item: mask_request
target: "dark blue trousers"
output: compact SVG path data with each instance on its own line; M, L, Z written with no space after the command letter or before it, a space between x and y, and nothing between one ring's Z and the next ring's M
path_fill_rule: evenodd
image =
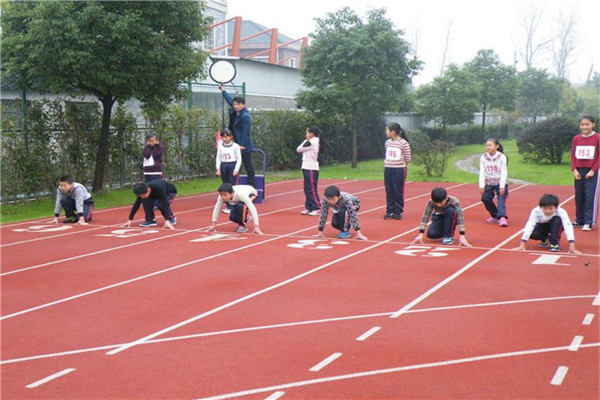
M65 216L68 218L72 217L77 216L76 211L76 203L74 199L67 197L63 197L61 200L61 205L65 211ZM94 205L94 202L92 198L88 198L90 199L84 200L84 210L83 212L84 216L84 220L89 223L92 219L92 213Z
M384 176L386 195L386 213L389 215L402 215L404 208L404 190L406 174L406 168L395 168L385 167L384 172Z
M530 237L530 239L542 241L549 240L551 244L556 245L560 243L561 236L563 229L561 217L555 216L547 223L537 223Z
M315 211L320 210L321 204L318 192L318 188L319 170L309 170L303 169L304 184L305 204L305 209L309 211Z
M436 239L448 237L453 237L455 232L457 221L457 216L455 208L449 207L441 214L433 214L431 218L431 223L427 231L427 237L431 239Z
M159 180L163 179L163 175L162 174L158 174L146 175L145 173L144 178L144 182L147 183L151 182L155 180Z
M576 214L576 222L581 225L586 224L591 225L597 223L598 203L598 180L600 176L597 172L590 180L584 177L591 170L588 168L577 168L582 178L581 180L575 180L574 184L575 188Z
M500 195L500 185L491 186L493 185L485 185L484 192L481 199L492 218L507 218L506 204L506 200L509 194L508 185L505 186L505 192L504 197ZM494 197L497 197L498 206L494 202Z
M155 221L155 216L154 209L155 207L162 212L162 206L160 201L156 201L150 198L142 199L142 203L145 213L145 221ZM176 195L175 193L167 194L168 198L168 203L169 205L173 202ZM169 215L168 215L171 220L174 216L172 210Z
M338 230L345 232L349 232L351 228L351 224L350 219L348 216L346 208L342 207L337 213L333 212L331 223L332 227ZM361 209L358 207L357 212Z

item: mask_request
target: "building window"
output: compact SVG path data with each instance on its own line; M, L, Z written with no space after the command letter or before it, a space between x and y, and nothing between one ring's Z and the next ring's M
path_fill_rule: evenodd
M296 68L296 58L294 57L295 58L290 58L289 61L289 67L292 68Z
M213 50L216 46L216 40L215 29L211 29L209 34L208 35L204 40L202 43L202 48L207 51Z

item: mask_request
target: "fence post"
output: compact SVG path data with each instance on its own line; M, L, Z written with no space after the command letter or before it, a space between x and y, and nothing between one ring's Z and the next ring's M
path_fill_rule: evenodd
M187 104L188 116L188 147L192 147L193 142L192 133L192 120L191 111L193 107L193 99L192 84L190 81L187 83L188 89L188 100Z
M246 82L243 82L242 85L242 97L243 97L245 101L246 99Z
M29 141L27 125L27 107L26 98L27 94L26 89L27 88L23 87L21 95L21 130L24 135L24 138L26 150L29 150Z

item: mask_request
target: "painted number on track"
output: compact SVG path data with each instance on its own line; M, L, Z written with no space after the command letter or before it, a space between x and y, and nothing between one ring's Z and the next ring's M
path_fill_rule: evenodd
M94 236L105 237L128 238L129 238L151 234L158 233L160 230L152 230L130 229L118 229L120 230L115 230L108 234L98 234Z
M247 239L247 237L237 236L239 235L221 234L214 234L210 235L205 235L200 238L192 240L189 241L193 243L196 242L201 242L222 241L243 240Z
M74 227L70 225L59 225L61 226L53 225L33 225L35 226L30 226L26 228L21 228L12 230L15 232L32 232L36 233L55 232L68 230Z
M323 250L332 249L336 245L346 245L350 243L343 241L334 241L330 242L326 240L304 239L306 240L300 240L296 243L286 245L291 248L305 249L314 250Z
M395 254L406 256L419 257L417 256L426 257L442 257L449 256L447 252L452 251L461 250L457 248L443 247L437 247L433 248L429 246L408 246L402 250L396 251Z

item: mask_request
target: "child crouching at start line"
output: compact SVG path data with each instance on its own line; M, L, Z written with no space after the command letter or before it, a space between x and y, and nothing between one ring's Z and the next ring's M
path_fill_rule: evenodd
M360 198L345 192L341 192L336 186L330 186L325 189L322 205L317 237L325 237L323 232L327 219L330 207L333 212L331 226L340 231L338 239L348 239L351 235L350 231L352 227L356 232L356 239L363 240L368 240L368 238L362 234L357 214L360 208Z

